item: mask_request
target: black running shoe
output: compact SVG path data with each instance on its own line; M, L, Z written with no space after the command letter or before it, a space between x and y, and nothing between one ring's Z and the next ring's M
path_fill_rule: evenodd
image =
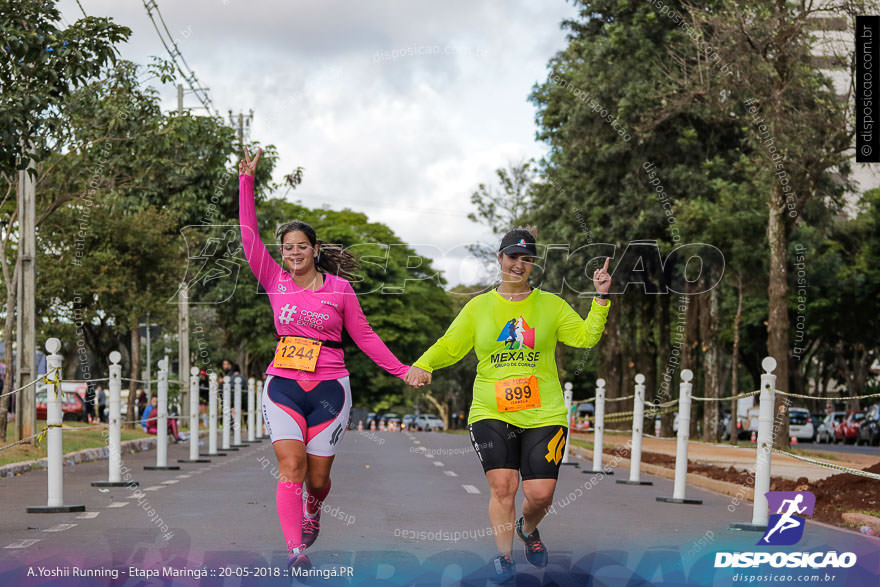
M315 541L320 530L320 509L314 518L312 518L304 512L302 520L302 539L305 546L310 547Z
M301 547L293 549L289 554L288 561L288 570L292 573L294 568L298 568L304 570L308 570L312 568L312 564L309 558L305 553L305 547L303 544Z
M523 516L516 521L516 532L520 539L525 542L525 554L529 563L536 567L546 567L548 560L548 555L544 545L540 538L537 528L535 528L529 536L525 536L522 529L524 522Z
M510 582L514 579L516 573L515 564L509 556L504 556L498 555L493 561L493 568L494 574L489 576L489 580L493 583L498 584L502 584Z

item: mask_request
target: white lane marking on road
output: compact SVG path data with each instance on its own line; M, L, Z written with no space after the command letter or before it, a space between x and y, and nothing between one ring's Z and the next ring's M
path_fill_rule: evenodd
M106 507L111 508L121 508L126 506L129 505L129 502L113 502Z
M187 478L188 478L192 475L188 474L182 474L175 476L180 479Z
M143 491L155 491L163 488L167 486L161 485L157 485L159 486L154 486L148 487L143 489Z
M429 458L433 459L435 455L426 453L425 455L428 459Z
M172 480L168 480L161 482L162 484L169 485L179 483L179 480L175 479L170 479Z
M101 512L97 511L93 512L84 512L77 516L75 517L78 519L93 519L100 515Z
M457 477L458 475L454 471L448 470L444 470L443 473L448 476L453 477Z
M462 485L466 492L470 494L480 494L480 490L474 486L472 485Z
M22 539L15 542L8 544L3 548L11 549L26 548L40 541L40 539Z
M436 466L444 466L443 462L435 461L432 463Z
M61 532L76 526L79 524L73 523L60 523L46 529L42 531L47 532Z
M414 444L419 445L421 444L421 442L416 440L415 442L414 440Z

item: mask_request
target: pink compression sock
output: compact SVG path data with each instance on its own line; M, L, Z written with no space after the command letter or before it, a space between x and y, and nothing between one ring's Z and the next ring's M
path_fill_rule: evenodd
M288 552L302 544L302 516L303 512L302 493L303 484L279 481L276 490L276 503L281 527L287 546Z
M326 488L320 492L314 492L309 488L308 496L306 504L306 512L315 515L319 512L324 500L329 493L331 486L329 478Z

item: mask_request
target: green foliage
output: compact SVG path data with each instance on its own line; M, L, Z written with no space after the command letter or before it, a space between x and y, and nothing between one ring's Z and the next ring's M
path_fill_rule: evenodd
M186 253L180 234L185 225L197 224L233 207L232 173L225 167L232 150L232 130L212 118L196 117L187 112L166 114L161 111L157 92L137 83L138 67L122 60L100 78L71 92L61 104L58 116L64 123L64 132L58 136L56 146L63 147L38 164L37 207L44 213L38 218L37 301L38 316L54 316L83 323L83 338L102 363L111 349L129 346L128 332L148 313L168 331L176 331L178 285L184 277ZM56 323L44 318L45 334L57 329ZM205 238L200 233L191 245L196 246ZM65 340L74 341L68 332Z
M58 28L60 13L54 0L2 0L0 4L0 33L2 57L0 61L0 127L0 170L25 169L30 159L43 160L49 153L49 140L55 131L64 125L63 118L56 116L65 98L72 90L98 75L104 65L115 60L116 44L127 39L131 31L126 27L114 24L111 19L90 17L78 20L67 28ZM31 143L33 151L29 152L23 147Z

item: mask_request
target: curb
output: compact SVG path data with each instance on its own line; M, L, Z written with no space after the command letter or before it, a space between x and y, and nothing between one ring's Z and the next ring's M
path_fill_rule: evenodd
M697 487L727 496L736 498L742 502L752 502L753 491L738 484L709 478L695 473L688 473L686 483L688 487ZM674 480L675 470L656 465L641 462L640 472L668 479ZM630 460L625 458L603 454L603 466L607 466L606 457L615 459L616 463L615 468L624 468L628 470L630 466ZM592 451L572 445L571 448L584 460L592 462Z
M105 459L109 459L109 446L104 446L97 448L91 448L69 453L63 454L63 462L65 466L72 466L79 463ZM35 469L44 469L48 466L46 457L40 459L9 464L0 466L0 478L16 476ZM154 448L157 442L157 437L127 440L121 443L121 454L131 454L148 450Z

